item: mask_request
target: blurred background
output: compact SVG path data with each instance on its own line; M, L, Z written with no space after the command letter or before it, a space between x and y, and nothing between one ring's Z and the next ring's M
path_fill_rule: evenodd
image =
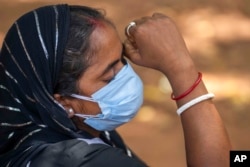
M203 73L205 82L209 91L215 93L216 97L214 100L225 124L235 150L250 150L250 76L249 74L250 70L250 0L151 0L128 0L124 1L110 0L66 0L62 1L56 0L0 0L0 45L2 45L3 39L8 29L16 19L26 12L43 5L62 3L85 5L105 9L108 17L116 24L122 40L124 40L124 27L131 21L142 16L151 15L155 12L161 12L169 16L174 19L183 35L190 52L199 70ZM136 66L134 66L136 70L143 80L145 87L144 103L139 113L134 120L118 129L126 142L149 166L156 167L164 167L168 166L179 167L185 167L186 165L183 134L180 120L176 113L176 105L170 98L171 90L167 81L162 74L157 71Z

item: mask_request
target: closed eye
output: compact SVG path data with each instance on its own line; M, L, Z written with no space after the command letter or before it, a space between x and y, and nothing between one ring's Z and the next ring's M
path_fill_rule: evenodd
M113 80L114 80L115 77L113 77L110 79L104 80L105 83L109 83Z

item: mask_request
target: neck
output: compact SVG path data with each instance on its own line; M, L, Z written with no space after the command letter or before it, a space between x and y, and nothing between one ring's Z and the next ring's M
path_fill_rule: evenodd
M88 133L94 137L99 137L101 132L89 126L83 122L81 118L76 117L72 117L74 118L71 118L74 123L78 129L84 131Z
M86 125L86 129L81 129L84 130L90 134L94 137L99 137L101 132L94 129Z

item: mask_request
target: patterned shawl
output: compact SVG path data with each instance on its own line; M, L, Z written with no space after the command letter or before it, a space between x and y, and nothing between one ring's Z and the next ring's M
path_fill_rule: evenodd
M35 147L39 142L31 140L33 136L40 136L41 143L54 142L66 139L81 137L75 132L76 128L63 109L57 103L53 97L53 91L57 81L63 58L63 53L65 46L69 27L70 15L69 7L66 5L57 5L55 6L48 6L37 9L24 15L15 22L8 32L4 41L0 55L0 165L6 164L7 159L12 156L12 161L18 161L17 153L24 153L28 150L39 151Z

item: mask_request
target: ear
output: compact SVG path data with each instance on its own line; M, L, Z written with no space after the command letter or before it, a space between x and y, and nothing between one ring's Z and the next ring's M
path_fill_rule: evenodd
M55 100L59 102L61 104L62 104L64 100L63 101L63 97L59 94L55 94L53 95L55 99Z
M67 113L69 118L72 118L74 115L75 114L72 103L71 104L71 100L66 97L62 96L59 94L54 94L54 96L55 100L61 104L64 108Z

